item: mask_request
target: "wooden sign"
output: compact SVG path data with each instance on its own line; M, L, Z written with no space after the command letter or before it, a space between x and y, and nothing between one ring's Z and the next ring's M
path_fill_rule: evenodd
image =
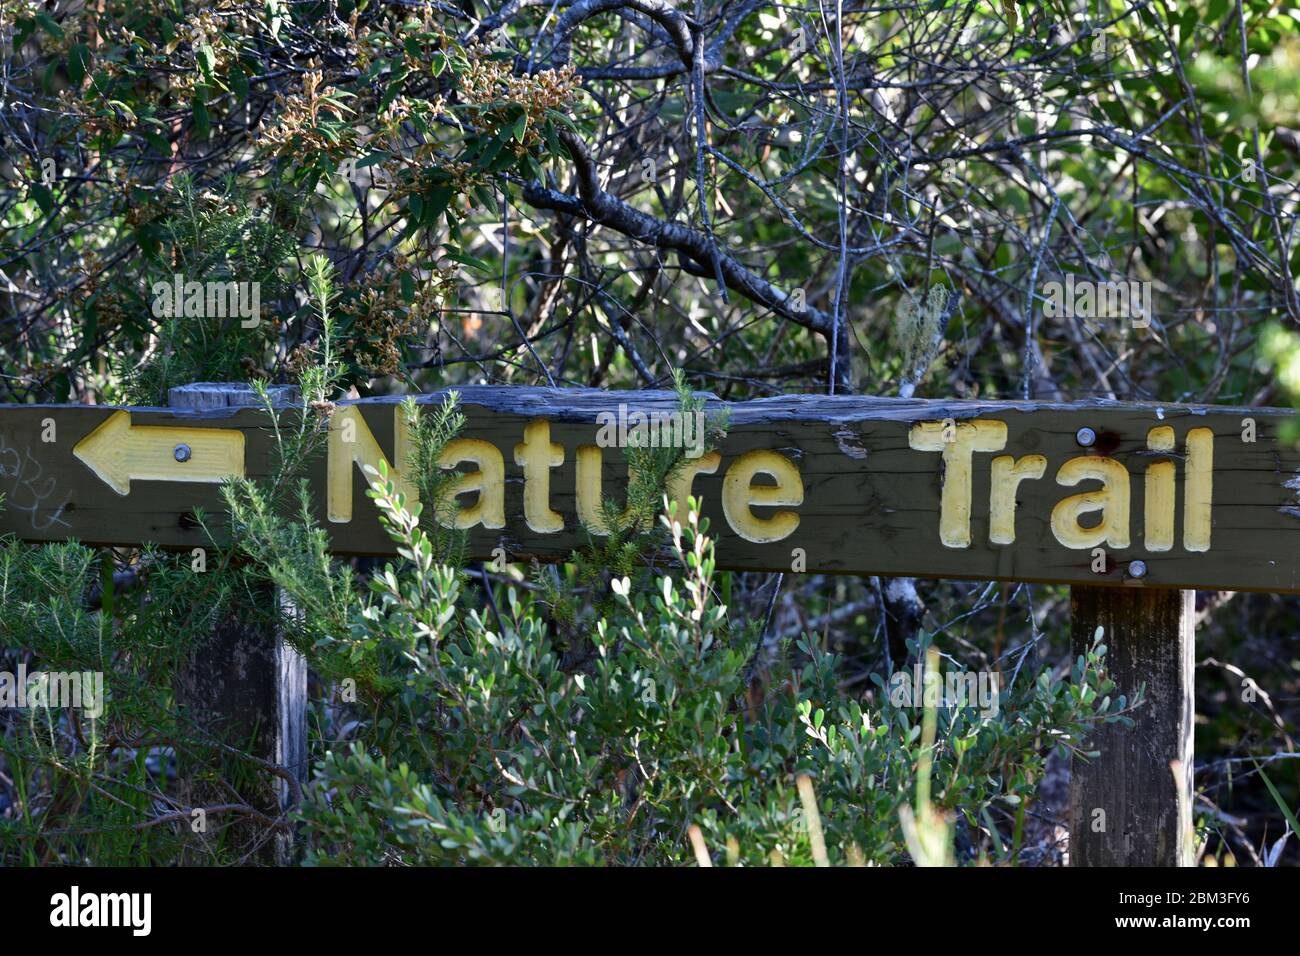
M487 559L501 546L511 560L561 559L590 540L583 526L598 527L601 498L621 499L626 481L625 445L634 441L682 445L688 456L670 491L702 497L722 568L1170 587L1300 592L1300 454L1279 435L1291 411L1119 403L954 402L804 395L729 404L709 400L706 413L729 410L728 432L716 451L703 453L701 423L678 412L672 393L470 386L458 389L468 425L447 450L443 464L459 472L456 522L469 531L473 556ZM193 518L200 507L221 531L219 484L226 476L265 477L273 460L268 415L259 408L177 409L31 405L0 407L0 531L30 541L76 539L94 545L154 544L186 549L210 544ZM338 554L391 554L360 466L389 462L401 482L407 439L396 397L340 403L332 417L327 451L310 471L323 522Z

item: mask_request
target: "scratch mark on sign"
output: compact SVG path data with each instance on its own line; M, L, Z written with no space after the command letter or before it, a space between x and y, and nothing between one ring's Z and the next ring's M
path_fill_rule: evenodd
M1295 476L1282 483L1284 487L1291 491L1295 496L1297 501L1297 505L1287 505L1277 508L1278 512L1292 517L1300 519L1300 472L1296 472Z
M36 530L45 530L55 525L69 527L68 522L61 517L71 495L65 495L62 501L44 521L37 521L41 512L52 510L45 502L57 496L57 483L53 477L47 478L43 484L38 484L43 472L42 465L32 456L30 447L24 447L21 453L0 435L0 478L6 479L7 490L4 505L7 509L27 513L31 527Z
M870 452L861 443L861 435L846 427L832 433L841 452L852 459L865 460Z

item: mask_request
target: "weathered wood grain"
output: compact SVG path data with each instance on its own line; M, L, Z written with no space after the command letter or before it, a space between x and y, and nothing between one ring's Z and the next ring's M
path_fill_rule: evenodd
M1100 751L1094 760L1072 760L1070 822L1070 865L1075 866L1188 866L1192 838L1194 590L1071 588L1073 653L1085 654L1100 626L1107 646L1106 670L1117 685L1116 693L1132 697L1144 685L1145 701L1133 712L1134 728L1116 724L1100 727L1091 736L1085 749Z
M692 491L703 499L722 568L792 571L795 549L803 549L808 572L1069 583L1300 592L1300 454L1277 437L1291 411L1149 404L1093 403L954 402L806 395L731 404L709 401L710 414L727 409L731 420L717 473L697 476ZM208 543L192 517L202 507L221 533L219 489L213 484L134 479L128 495L118 495L71 451L115 410L106 407L14 406L0 408L0 491L6 495L0 530L33 541L75 538L94 544L154 543L183 549ZM459 390L468 423L463 434L495 445L504 462L506 527L471 531L473 555L486 558L501 545L512 559L561 559L588 540L576 515L574 458L578 445L595 445L596 415L624 403L633 410L670 409L671 394L469 386ZM908 434L915 423L947 420L1004 422L1007 443L997 455L1045 457L1045 475L1018 485L1014 544L989 542L992 453L973 454L969 547L949 547L939 539L939 510L945 472L939 452L910 448ZM1101 487L1090 479L1068 488L1054 480L1062 464L1077 457L1109 457L1128 468L1132 518L1129 547L1107 547L1101 572L1091 549L1066 547L1052 533L1049 515L1061 499ZM771 544L745 540L728 525L720 501L726 471L747 451L772 450L794 462L803 481L803 502L795 508L754 507L757 517L788 509L800 518L793 535ZM550 421L550 440L564 448L564 464L551 470L550 506L564 518L562 531L542 535L529 528L522 515L524 475L513 454L530 420ZM131 409L131 425L238 429L244 435L246 475L259 478L269 472L272 442L266 417L260 409L222 407L190 414L164 409ZM1212 536L1208 552L1184 548L1185 438L1194 427L1213 431ZM343 523L324 521L338 553L385 554L393 551L377 520L359 468L352 468L352 520ZM1146 467L1159 460L1172 461L1178 476L1172 550L1150 551L1145 542ZM394 408L398 398L356 401L364 422L389 460L394 461ZM625 465L621 448L603 448L605 496L621 497ZM1175 448L1167 455L1147 448L1150 429L1168 426L1174 431ZM312 465L311 481L323 490L327 471L323 457ZM1080 447L1075 433L1086 426L1097 434L1092 448ZM42 443L42 422L56 422L57 440ZM1243 441L1245 419L1253 420L1255 442ZM1144 561L1145 576L1133 579L1131 561ZM423 403L442 401L439 393L420 397Z

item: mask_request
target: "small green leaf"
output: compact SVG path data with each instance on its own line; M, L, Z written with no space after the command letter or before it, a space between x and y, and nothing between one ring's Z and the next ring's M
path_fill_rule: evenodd
M554 120L557 120L576 132L580 132L579 128L573 120L567 115L556 110L547 108L545 111L545 115Z
M250 90L247 74L242 69L237 67L229 72L228 78L231 86L240 99L247 100L249 96Z
M449 249L445 254L446 258L453 260L467 266L475 271L490 275L494 273L493 267L487 261L444 247Z
M55 201L52 193L45 185L38 183L34 183L31 187L31 195L44 214L47 216L51 215L55 206Z
M64 36L64 32L62 28L49 14L42 10L38 10L35 15L36 20L43 29L49 34L57 39L62 40Z
M1264 772L1263 768L1256 761L1256 766L1261 778L1281 811L1292 831L1300 836L1300 823L1272 782Z
M484 207L486 211L495 214L498 209L495 193L485 184L480 184L474 188L474 195Z
M561 146L553 123L548 119L543 128L545 138L549 152L555 155L559 156L563 155Z
M402 90L402 84L400 80L393 80L389 84L380 100L378 107L378 112L382 113L393 101Z
M433 225L437 219L447 208L453 195L452 188L445 186L438 186L426 193L426 208L422 221L429 225Z
M197 138L202 140L208 137L211 126L211 119L207 106L197 94L192 101L192 106L194 117L194 131Z
M67 69L71 83L75 86L80 86L89 70L90 64L90 51L85 44L77 43L70 48L67 60Z
M200 68L206 76L211 77L215 68L216 62L216 58L215 53L211 46L205 44L199 48L196 54L196 60Z

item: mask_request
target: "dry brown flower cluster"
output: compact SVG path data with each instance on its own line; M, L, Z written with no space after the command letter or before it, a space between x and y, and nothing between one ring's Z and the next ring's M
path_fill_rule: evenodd
M468 67L459 78L459 91L466 102L480 107L489 113L497 113L509 106L521 106L527 119L523 142L514 144L518 153L538 147L543 139L542 129L546 110L565 110L570 105L580 80L575 68L569 63L557 70L549 69L532 74L516 75L509 61L489 59L491 47L486 44L475 44L467 49Z
M374 376L398 375L403 369L402 341L418 334L435 324L441 311L441 304L455 293L455 267L435 269L417 283L414 300L408 304L402 296L400 275L410 267L408 261L399 255L394 263L394 270L384 287L371 286L361 295L352 319L352 333L342 344L361 367ZM287 365L291 372L298 372L315 360L313 345L304 344L297 347L288 358Z
M82 310L93 298L97 330L102 335L126 322L139 307L138 302L131 301L124 292L109 283L100 255L94 249L84 252L86 281L73 291L71 303L76 310Z
M333 141L324 134L320 127L327 115L334 121L344 120L343 112L334 104L325 99L325 91L321 88L322 74L317 67L303 74L303 92L287 95L277 95L275 101L276 123L259 132L256 142L257 147L278 155L306 150L316 150L336 158L351 154L357 147L355 131L344 122L334 131L338 139Z
M58 92L56 99L59 110L65 117L75 117L81 135L88 140L104 137L111 142L119 139L134 129L133 118L127 116L119 111L103 109L95 111L84 102L80 90L69 87Z
M204 46L211 46L215 59L214 71L221 71L231 58L234 51L227 47L223 34L227 27L223 17L211 8L188 15L176 30L177 40L189 45L196 72L198 69L197 52Z
M354 327L355 338L350 346L364 365L376 375L396 375L402 370L401 341L417 334L436 323L441 303L455 291L454 269L436 269L417 286L414 299L408 306L401 297L399 276L403 265L395 262L396 270L387 287L381 291L373 288L363 294Z

